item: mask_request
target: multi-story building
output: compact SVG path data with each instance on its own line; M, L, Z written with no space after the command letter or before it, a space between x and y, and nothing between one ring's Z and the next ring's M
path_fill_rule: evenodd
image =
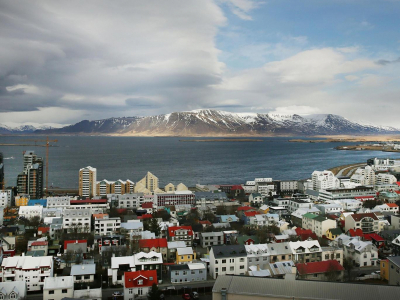
M15 197L15 206L19 207L22 206L27 206L30 199L30 198L29 194L20 194L16 196Z
M244 245L222 245L218 246L212 246L210 253L210 274L214 280L221 275L246 275L248 269L247 260L247 254L246 249Z
M341 211L356 211L362 208L362 202L358 200L352 199L341 199L339 200L335 200L329 201L329 204L334 204L339 205L342 207Z
M259 193L251 193L249 196L249 202L253 205L257 206L261 206L263 203L263 198L261 194Z
M375 213L364 213L360 214L351 214L345 217L345 232L347 232L351 229L356 230L356 229L360 229L365 233L369 233L378 232L379 230L379 219L376 215Z
M17 176L17 189L19 194L29 194L31 199L39 199L43 197L43 158L39 157L32 151L24 151L24 171Z
M43 292L43 300L60 300L64 298L73 298L74 288L74 283L73 276L62 276L60 277L46 277L44 281Z
M4 153L0 152L0 190L3 190L5 185L4 180L4 169L3 158L3 154Z
M140 271L126 272L124 282L124 300L132 300L140 298L145 298L149 292L153 284L158 284L157 274L155 270L143 270L145 271Z
M39 291L42 289L46 277L53 277L53 257L51 256L34 257L30 256L15 256L13 257L8 257L3 259L1 266L1 271L0 278L2 278L2 282L15 281L25 281L27 285L27 291Z
M277 225L279 221L279 215L277 214L258 214L249 218L249 224L254 226L259 227L270 226Z
M395 285L399 286L400 284L400 256L397 256L393 257L389 257L387 262L388 266L388 281L389 285Z
M89 209L64 209L63 225L63 229L68 232L90 232L91 230L91 210Z
M92 263L88 264L76 264L71 267L70 275L73 276L74 283L83 283L83 282L87 283L94 282L95 280L96 268L96 264Z
M224 244L224 236L223 232L201 232L200 235L200 241L201 247L205 248L211 246L221 245Z
M9 201L7 192L1 192L0 190L0 207L7 207L11 206L11 198Z
M298 181L296 180L283 180L279 182L280 186L280 191L284 193L294 193L298 191L299 190Z
M145 195L142 193L131 193L133 194L116 195L114 194L108 195L108 200L109 198L111 202L111 206L119 208L128 208L126 209L138 208L144 203L145 199Z
M368 166L357 168L357 169L351 177L350 182L356 183L363 186L371 185L375 185L375 180L376 182L375 176L376 178L374 169L370 166L366 165Z
M185 283L199 281L203 281L207 280L207 267L202 263L189 263L191 264L177 265L170 266L170 271L171 283Z
M111 218L107 216L106 217L100 218L95 218L94 223L94 228L95 234L102 235L109 235L115 233L119 233L121 226L121 221L120 217L115 217Z
M378 258L378 251L371 241L361 241L359 237L355 237L353 238L347 239L347 241L343 243L344 254L344 258L351 258L354 264L361 267L366 266L380 266L377 262ZM341 239L342 235L337 238L337 239Z
M389 170L389 168L399 167L400 165L400 160L388 158L372 158L367 160L367 164L372 167L375 171L385 171Z
M340 186L340 182L338 178L336 178L334 174L330 171L325 170L323 171L314 171L312 174L312 184L313 190L317 191L330 189L337 188Z
M167 259L168 247L167 243L167 239L163 238L158 238L156 239L143 239L139 240L139 247L140 251L147 253L151 252L151 251L159 253L161 253L164 261L168 260Z
M162 281L162 267L163 263L162 254L160 253L154 252L152 251L148 253L142 252L137 253L132 256L133 258L134 266L132 271L133 271L156 270L158 279Z
M295 262L304 263L313 262L321 260L322 253L322 249L318 241L316 240L305 240L307 241L289 242L289 246L292 251L292 257L291 259Z
M193 251L192 247L186 247L182 248L177 248L176 251L176 264L186 264L191 263L196 259L196 255Z
M168 246L167 253L167 260L170 261L174 261L176 258L176 252L178 248L183 248L187 246L185 242L183 241L175 241L173 242L167 242L167 248Z
M153 174L151 172L147 172L146 176L136 183L134 190L135 193L141 192L147 194L157 192L162 192L159 188L159 182L158 177L157 177Z
M34 217L40 217L38 218L42 219L43 210L43 206L39 205L35 205L37 206L20 206L19 209L19 216L24 218L26 219L30 219Z
M168 228L168 241L184 241L186 244L186 246L190 247L192 246L193 238L193 231L191 226L172 226Z
M62 196L58 197L48 197L47 200L47 207L50 208L66 208L70 206L71 205L70 200L71 202L71 198L67 196Z
M27 293L27 286L26 282L20 281L13 281L11 282L0 282L0 299L7 300L26 299Z
M164 207L170 205L193 205L196 203L195 199L195 195L190 191L177 191L173 193L154 194L154 204L158 207Z
M96 196L97 169L90 166L89 166L79 170L79 196L86 198Z
M323 201L335 200L346 199L352 199L367 198L369 199L376 196L376 191L375 193L374 187L370 186L369 187L363 186L357 186L359 187L349 188L340 188L334 189L320 190L318 198Z
M385 173L381 173L376 176L376 184L378 185L395 184L397 181L396 177L394 175Z
M218 205L222 205L223 203L228 201L228 199L226 193L220 192L196 192L195 195L195 200L196 206L205 206L209 204ZM167 194L169 191L166 190Z
M315 205L308 199L290 199L288 209L290 213L292 213L299 209L310 209Z
M248 267L255 266L259 269L266 269L268 266L269 262L270 252L269 254L268 244L252 244L250 245L244 245L247 253L247 261Z
M317 215L309 213L308 213L304 215L303 216L302 228L306 229L310 229L313 232L319 237L321 237L325 235L327 230L332 228L336 228L337 225L335 220L329 219L326 217L321 215Z
M297 277L303 280L326 281L332 280L335 281L342 281L344 274L344 269L342 265L338 261L334 260L328 260L326 261L322 261L307 263L300 263L296 264L297 273Z

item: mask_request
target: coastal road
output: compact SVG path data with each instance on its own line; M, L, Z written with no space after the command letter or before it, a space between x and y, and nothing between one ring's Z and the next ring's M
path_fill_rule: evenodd
M343 176L343 172L347 171L346 176L347 176L356 170L357 168L362 167L366 165L366 163L358 163L360 164L350 165L352 166L343 167L336 175L336 177Z

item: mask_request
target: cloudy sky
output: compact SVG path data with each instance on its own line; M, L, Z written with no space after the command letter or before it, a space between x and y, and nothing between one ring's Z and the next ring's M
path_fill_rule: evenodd
M70 124L80 120L139 115L143 116L204 108L212 108L235 112L269 112L306 114L315 113L332 113L367 123L400 127L400 13L400 0L268 0L263 1L241 0L182 0L50 1L18 1L0 0L0 123L11 125L19 123L47 123Z

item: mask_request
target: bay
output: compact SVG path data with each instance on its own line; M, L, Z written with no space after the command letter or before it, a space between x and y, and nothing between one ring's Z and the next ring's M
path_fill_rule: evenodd
M193 186L197 183L206 184L238 184L260 177L271 177L278 180L309 178L314 170L324 170L340 165L363 162L372 157L383 157L400 158L400 153L385 153L378 151L338 151L333 148L339 145L351 145L355 143L298 143L288 142L289 138L282 137L262 138L263 142L179 142L184 138L178 137L122 137L100 136L51 136L50 139L57 139L56 147L50 147L49 164L49 185L64 188L78 188L78 173L80 168L90 166L97 168L97 180L106 179L110 180L129 179L135 182L141 179L149 171L158 177L162 187L169 183L177 184L182 182L188 186ZM16 185L16 177L23 169L23 150L33 150L40 156L45 157L46 148L29 146L0 146L0 152L3 152L5 169L6 186ZM35 144L30 139L42 139L46 137L24 136L0 136L0 144Z

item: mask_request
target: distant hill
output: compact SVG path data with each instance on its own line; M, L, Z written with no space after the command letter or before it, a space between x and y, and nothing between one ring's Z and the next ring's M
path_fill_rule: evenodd
M329 114L319 114L303 116L295 114L289 115L246 113L234 113L215 110L204 109L185 112L176 112L168 114L145 117L134 117L114 118L92 121L85 120L62 128L43 129L32 131L37 134L116 134L138 136L278 136L282 135L295 136L352 134L357 135L388 134L399 134L400 130L395 128L359 124L337 115Z

